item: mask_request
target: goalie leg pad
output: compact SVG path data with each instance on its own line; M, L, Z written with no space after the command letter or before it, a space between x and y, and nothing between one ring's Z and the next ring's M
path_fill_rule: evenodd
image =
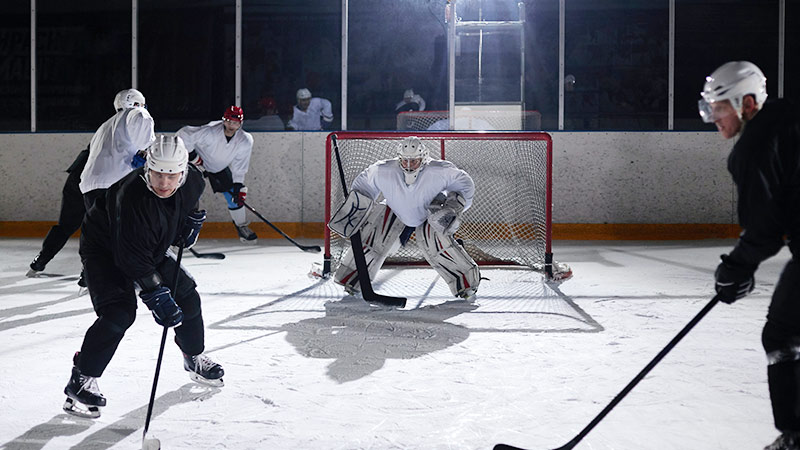
M452 234L440 234L426 222L416 228L416 243L428 262L448 284L453 296L470 299L475 293L480 283L480 272L478 266L461 245L456 242Z
M399 238L405 227L386 204L376 204L364 222L361 232L362 243L370 279L374 279L375 276L387 257L399 248L400 244ZM334 281L338 284L343 285L348 292L352 293L360 290L355 263L351 251L348 251L334 275Z

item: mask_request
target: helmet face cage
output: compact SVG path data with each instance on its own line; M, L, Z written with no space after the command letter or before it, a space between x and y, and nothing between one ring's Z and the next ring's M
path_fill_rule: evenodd
M167 173L168 174L177 173L181 174L180 180L175 190L169 196L161 198L166 198L172 195L185 183L188 169L188 152L181 138L176 136L169 137L164 135L159 135L154 142L148 149L148 154L143 177L149 190L158 196L161 197L154 189L151 180L151 172Z
M700 115L704 122L710 123L720 119L733 112L735 112L741 121L742 116L743 98L752 94L759 109L767 99L766 78L761 71L755 64L745 61L733 61L722 65L707 77L698 105ZM733 111L728 108L713 105L727 100L729 101Z
M406 183L410 185L415 181L418 174L424 167L430 159L427 149L418 137L406 137L400 144L398 150L398 162L405 175Z

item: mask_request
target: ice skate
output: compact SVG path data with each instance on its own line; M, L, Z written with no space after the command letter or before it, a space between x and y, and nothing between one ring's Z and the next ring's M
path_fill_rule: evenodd
M255 243L257 239L257 234L248 227L249 223L239 226L234 223L236 229L239 236L241 242L248 243Z
M800 432L787 431L783 433L771 444L764 448L764 450L800 450Z
M26 273L26 277L30 278L34 278L39 277L41 273L45 268L45 264L41 262L41 253L39 253L30 264L30 270Z
M473 288L469 288L462 291L458 294L458 298L459 297L470 303L474 303L476 299L476 295L477 289Z
M190 373L190 377L195 381L199 383L211 386L220 387L224 385L222 377L224 375L224 371L222 367L203 354L192 356L184 354L184 369Z
M100 407L106 406L106 398L100 393L96 378L83 375L78 368L74 366L70 380L64 390L64 393L68 396L63 406L63 410L68 413L81 417L88 418L97 418L101 416Z

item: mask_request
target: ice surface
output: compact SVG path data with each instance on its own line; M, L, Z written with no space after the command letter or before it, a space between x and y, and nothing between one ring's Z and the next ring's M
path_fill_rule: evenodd
M225 252L226 260L197 259L187 253L183 262L197 280L206 324L206 353L226 369L224 388L209 388L193 383L183 369L179 349L168 339L149 436L160 439L163 449L490 449L498 441L537 450L562 446L586 426L709 300L713 291L712 274L720 254L729 250L734 241L652 242L554 242L555 258L572 266L575 277L559 285L546 285L539 274L520 270L486 269L475 305L452 299L444 282L430 269L383 269L375 283L376 292L410 297L405 310L374 307L344 293L331 282L308 278L307 273L323 256L302 252L284 241L261 240L257 246L201 239L197 252ZM98 384L109 402L100 419L88 421L61 412L72 357L94 317L89 296L77 297L78 245L75 239L47 266L48 277L29 279L24 276L41 243L33 239L0 239L0 285L0 449L139 449L161 332L144 306ZM758 449L775 439L760 335L771 291L788 254L786 250L760 267L755 293L731 306L720 304L579 444L578 449Z

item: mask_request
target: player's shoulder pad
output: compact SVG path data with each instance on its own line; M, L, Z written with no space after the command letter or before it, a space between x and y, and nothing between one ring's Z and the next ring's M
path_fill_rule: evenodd
M240 130L243 134L244 138L246 139L248 143L252 145L254 141L252 134L240 128Z
M445 160L434 159L430 161L429 161L427 165L434 168L441 169L446 169L450 168L457 169L459 168L453 163L449 161Z

